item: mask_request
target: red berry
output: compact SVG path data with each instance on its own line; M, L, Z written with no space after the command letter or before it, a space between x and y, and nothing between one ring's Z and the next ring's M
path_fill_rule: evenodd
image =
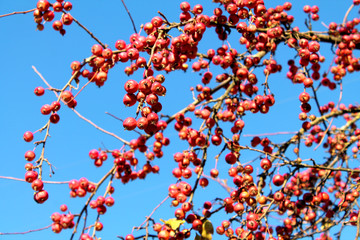
M63 204L60 206L60 210L63 212L66 212L68 208L67 209L67 205Z
M212 169L210 172L211 177L216 178L218 177L219 173L220 172L216 169Z
M229 153L225 156L225 160L228 164L232 164L231 165L236 163L237 159L237 158L234 153Z
M65 2L63 6L65 7L63 8L67 11L70 11L72 8L72 3L70 2Z
M276 174L273 178L273 180L272 180L275 186L280 186L284 183L284 179L285 180L283 176L279 174Z
M182 2L180 5L180 9L184 12L188 12L190 9L190 4L187 2Z
M106 213L107 210L105 206L103 205L101 205L97 207L97 210L98 214L102 215Z
M62 217L60 213L56 212L54 212L51 216L51 220L55 223L59 223L61 218Z
M73 71L79 71L81 68L81 63L78 61L74 61L70 64L72 65L70 66Z
M153 25L153 26L158 28L159 27L163 24L163 19L161 17L157 16L156 16L152 18L151 22Z
M258 224L257 221L253 220L248 220L246 225L249 230L254 231L258 228Z
M33 133L29 131L28 131L24 133L23 138L26 142L31 142L33 139Z
M96 44L92 46L91 50L92 54L99 56L102 56L102 53L103 49L101 45L97 44Z
M204 188L208 186L209 182L207 178L202 178L200 179L199 180L199 185Z
M51 108L53 111L58 111L60 109L61 105L58 101L54 101L53 103L52 101Z
M70 25L73 21L73 17L68 13L67 13L63 15L61 19L64 25Z
M34 169L34 167L32 163L26 163L25 165L25 169L26 171L30 171Z
M35 179L32 183L32 189L36 191L41 191L43 188L43 181L39 179Z
M63 9L63 7L61 3L60 2L56 2L54 3L53 4L53 8L55 12L61 12Z
M52 110L50 105L48 104L46 104L41 107L41 112L43 115L47 115L50 114Z
M310 96L309 93L305 92L303 92L299 95L299 99L302 103L306 103L310 100Z
M45 11L43 15L43 19L48 22L50 22L54 19L55 15L53 11Z
M89 156L90 158L94 160L98 158L99 154L99 152L95 149L91 150L90 149Z
M63 29L63 23L61 21L57 20L55 22L54 20L52 27L53 25L54 30L59 31Z
M52 113L50 117L50 122L54 124L58 123L60 119L60 116L56 113Z
M129 234L125 236L125 240L134 240L135 239L133 235L131 234Z
M139 85L135 80L128 80L124 85L124 87L126 91L126 92L130 93L134 93L137 92Z
M203 11L203 6L200 4L198 4L194 6L193 10L194 14L201 14Z
M38 192L34 195L34 199L37 203L41 204L45 202L48 198L48 192L46 190L42 190Z
M303 11L306 13L310 13L311 9L312 8L308 5L306 5L303 7Z
M137 123L136 119L132 117L129 117L125 119L123 123L123 125L124 129L130 131L135 129L137 125Z
M63 91L61 94L61 98L65 103L69 103L73 98L73 94L69 91L65 90L67 91Z
M44 88L39 86L40 87L36 87L34 91L35 95L38 96L42 96L43 95L45 91Z
M109 196L110 197L106 197L105 201L105 205L110 207L114 205L114 201L115 202L113 197Z
M29 152L28 150L25 154L25 160L30 161L34 160L36 156L34 152L34 151L29 150Z
M265 170L269 170L271 168L272 164L272 163L269 159L265 158L261 160L260 164L261 168Z
M38 178L38 173L35 171L29 170L31 171L27 171L25 174L25 181L31 183L36 179Z
M50 3L46 0L39 0L37 3L37 9L38 9L43 12L48 10L50 6Z
M319 42L315 41L311 41L309 44L308 49L309 47L309 51L314 52L314 53L319 51L320 50L320 46Z
M315 14L318 13L319 9L319 7L315 5L311 7L311 13Z
M95 226L95 230L97 231L101 231L103 228L103 224L100 222L96 222Z

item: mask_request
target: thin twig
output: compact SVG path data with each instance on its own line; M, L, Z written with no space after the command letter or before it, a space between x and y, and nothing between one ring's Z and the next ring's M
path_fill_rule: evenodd
M0 18L13 15L18 14L25 14L31 12L32 12L37 9L35 8L33 9L32 9L24 11L14 12L2 15L0 15Z
M45 181L44 179L43 183L54 184L67 184L71 181ZM18 181L22 181L25 182L25 180L23 179L13 177L1 176L0 175L0 179L6 179Z
M135 229L139 230L146 222L148 222L151 217L158 208L170 197L168 195L166 198L162 200L163 201L159 203L153 210L150 214L150 215L146 217L145 221L138 227Z
M121 0L128 14L133 26L135 34L136 32L137 34L137 30L133 19L124 1L125 0Z
M260 136L264 136L279 135L295 134L298 132L278 132L274 133L269 133L253 134L245 134L241 136L243 137L249 137Z
M72 108L72 109L74 112L76 114L82 119L84 120L93 126L97 129L119 140L125 144L127 145L131 144L129 142L121 138L115 134L108 131L100 127L94 123L90 120L81 115L79 112Z
M91 32L83 25L76 19L73 16L73 21L75 22L82 28L96 41L104 48L106 48L106 45L101 42L98 38L94 36L92 32Z
M37 67L33 66L32 67L35 72L42 80L48 87L48 88L52 89L52 87L45 79L42 75L36 68ZM54 90L55 95L58 97L58 95Z
M30 230L23 232L19 232L5 233L1 233L0 231L0 235L12 235L27 234L33 232L41 231L49 228L53 225L51 224L47 226L42 228L31 230Z
M353 9L354 5L353 3L349 8L344 16L342 25L345 26L345 24L347 20L347 18L351 10Z

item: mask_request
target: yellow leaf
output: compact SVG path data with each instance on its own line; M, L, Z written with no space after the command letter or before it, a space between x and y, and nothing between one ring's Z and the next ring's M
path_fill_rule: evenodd
M210 220L206 220L202 225L202 231L201 235L203 240L212 240L212 234L214 233L214 229L212 224Z
M200 239L205 240L212 240L212 234L207 234L204 232L203 231L201 236L203 237Z
M213 234L214 233L214 229L212 224L210 220L206 220L202 225L203 232L204 231L208 232L206 233L210 233Z
M185 220L179 220L175 218L173 218L171 219L166 220L160 219L160 221L161 221L165 224L169 226L171 229L175 230L179 228L181 224L182 225L184 222L185 224Z

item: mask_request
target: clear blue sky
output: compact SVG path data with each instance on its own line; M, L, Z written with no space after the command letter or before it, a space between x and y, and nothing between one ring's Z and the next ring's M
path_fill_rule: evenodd
M0 176L24 177L24 153L33 148L32 144L23 142L22 136L25 131L34 131L42 127L47 121L47 117L40 114L40 107L55 100L54 94L47 91L43 97L36 97L32 91L38 86L45 86L31 66L35 66L53 87L61 88L71 76L70 63L75 60L81 60L91 55L90 48L96 42L74 23L66 28L67 34L63 37L52 29L49 23L45 24L45 31L35 31L36 27L31 14L19 15L0 18L0 27L2 54L1 89L0 100L1 113L0 117L2 157L0 171ZM85 177L96 182L112 167L112 157L100 169L94 166L88 156L89 150L96 148L116 149L122 146L120 142L96 129L77 117L73 112L62 106L59 124L51 126L51 137L46 146L46 156L54 166L55 175L48 177L48 168L44 167L44 180L65 181ZM156 205L167 196L168 184L176 182L171 173L176 164L172 159L173 153L186 149L186 145L176 139L177 135L171 124L165 134L172 142L171 146L165 149L163 158L155 161L160 167L160 175L148 175L145 181L139 180L123 186L120 181L115 182L115 204L101 219L105 229L97 235L103 239L116 239L117 235L125 235L131 232L132 226L139 226ZM0 232L20 232L47 226L51 223L50 216L53 212L58 211L61 204L67 204L73 213L78 213L86 199L70 199L68 185L44 185L50 195L49 201L41 205L35 203L32 198L33 192L29 183L0 179L2 213L0 219ZM301 123L297 119L299 108L298 94L302 91L301 86L293 86L285 76L287 69L285 59L295 56L295 51L291 52L287 47L281 45L275 59L283 64L283 71L270 77L270 85L278 104L266 115L247 115L244 134L254 134L299 130ZM123 74L124 64L119 64L109 75L109 81L100 89L91 84L78 97L78 111L100 126L129 140L137 135L124 132L121 122L105 114L109 112L121 118L134 115L135 107L128 109L122 103L123 85L127 79L133 78L138 80L142 77L138 73L129 78ZM105 43L112 47L118 39L128 40L134 29L121 2L112 0L102 1L89 0L74 2L71 14ZM178 73L166 75L167 96L161 99L163 104L163 113L171 115L189 104L193 100L189 88L200 82L201 77L189 69L188 74ZM352 1L293 1L293 14L301 30L305 30L304 25L305 14L301 10L303 5L316 3L320 8L320 21L314 24L314 29L321 31L327 30L321 23L341 22L345 12ZM160 11L165 14L170 21L178 21L180 1L126 1L127 6L131 12L137 28L148 21ZM67 239L73 230L66 230L57 235L48 230L24 235L14 235L0 236L0 239L18 240L47 239ZM227 193L216 183L211 180L208 189L200 189L195 196L195 209L199 208L204 200L213 200L216 196L225 197ZM344 82L343 103L359 103L358 92L359 86L358 75L349 75ZM37 1L0 1L0 14L31 9L35 7ZM175 208L169 208L169 199L153 216L155 220L172 218ZM337 102L339 90L333 92L321 91L320 102L324 104L331 100ZM209 34L210 39L201 43L200 49L217 48L223 43ZM321 47L321 54L327 57L327 65L330 61L330 45L324 43ZM211 1L200 1L204 6L204 12L209 14L214 5ZM242 162L248 162L258 155L244 153ZM230 42L233 47L239 47L238 36L234 31L236 36ZM207 175L216 162L212 159L205 170ZM225 177L228 165L217 166ZM309 152L304 155L320 157L321 148L316 153ZM275 140L285 140L288 136L272 137ZM213 158L221 148L216 148L210 155ZM35 139L40 140L44 135L36 134ZM349 16L356 16L357 8ZM193 7L196 1L189 1ZM90 217L88 223L92 221L95 217ZM244 51L242 46L238 52ZM354 233L349 230L349 236Z

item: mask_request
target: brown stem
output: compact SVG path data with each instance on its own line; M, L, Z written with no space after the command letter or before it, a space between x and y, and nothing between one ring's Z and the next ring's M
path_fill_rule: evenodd
M53 89L52 87L46 80L42 75L36 68L37 67L33 66L32 67L35 72L42 80L48 87L48 88ZM57 97L58 97L57 91L54 92Z
M115 134L104 129L100 127L94 123L90 120L81 115L79 112L72 108L73 112L79 116L79 117L93 126L97 129L119 140L125 144L127 145L131 144L129 142L121 138Z
M150 215L146 217L145 221L138 227L135 229L138 230L147 222L148 222L151 217L160 206L170 197L168 196L160 202L153 210L150 214Z
M13 15L20 14L26 14L27 13L32 12L37 9L35 8L33 9L32 9L24 11L14 12L2 15L0 15L0 18Z
M269 133L253 134L245 134L241 136L244 137L249 137L260 136L264 136L279 135L286 135L291 134L295 134L298 132L278 132L274 133Z
M134 32L137 33L137 30L133 19L130 13L130 12L127 7L124 1L125 0L121 0L123 4L125 9L127 12L132 23L133 29L134 27Z
M351 10L353 9L354 5L353 3L348 9L345 15L344 16L343 20L342 25L345 26L347 19L348 16Z
M67 184L71 181L43 181L44 183L53 184ZM13 177L1 176L0 175L0 179L6 179L18 181L22 181L25 182L25 180L23 179Z
M41 231L49 228L53 225L51 224L47 226L42 228L30 230L24 232L20 232L4 233L0 232L0 235L14 235L27 234L33 232Z
M96 38L92 32L91 32L83 25L76 19L75 20L74 16L71 17L73 17L73 21L75 22L82 28L96 41L104 48L106 48L106 45L101 42L97 37Z

